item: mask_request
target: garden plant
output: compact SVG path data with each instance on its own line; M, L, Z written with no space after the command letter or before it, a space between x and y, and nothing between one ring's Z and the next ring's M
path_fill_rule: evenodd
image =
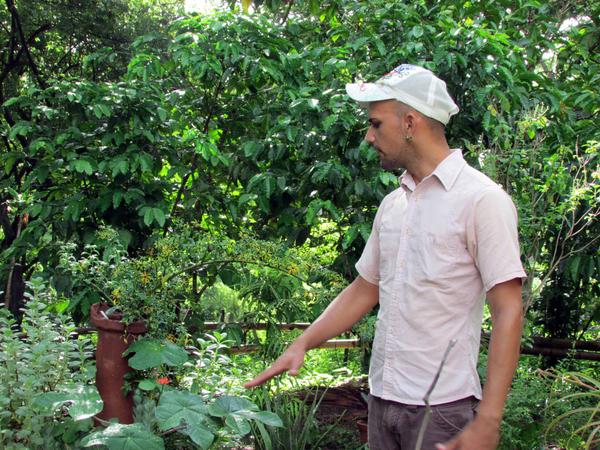
M314 350L298 380L283 379L255 392L243 391L242 384L263 368L298 334L291 325L313 321L355 273L354 264L365 245L379 201L398 186L398 174L380 169L377 154L362 141L367 115L346 98L344 84L376 77L403 62L424 65L445 80L461 111L446 129L450 145L462 148L465 158L504 187L518 208L523 264L529 276L523 286L525 321L523 352L502 423L501 449L594 448L599 446L600 228L599 115L600 95L600 2L476 1L225 0L208 12L190 12L180 0L51 1L51 14L43 1L7 0L1 3L0 137L0 447L20 449L106 447L110 449L149 448L360 448L356 429L345 429L339 417L319 423L319 405L299 402L296 391L365 378L377 312L365 318L345 337L358 339L357 348ZM126 325L143 320L148 332L131 345L124 356L132 370L123 386L134 398L134 424L98 420L103 403L94 384L97 335L89 326L90 307L97 302ZM480 374L485 374L486 340L481 345ZM540 348L537 338L546 338L562 347Z

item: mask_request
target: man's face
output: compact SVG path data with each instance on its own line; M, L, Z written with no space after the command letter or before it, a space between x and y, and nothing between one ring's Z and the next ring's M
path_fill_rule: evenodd
M373 102L369 104L369 120L370 126L364 139L379 153L381 165L385 170L391 170L401 168L405 168L406 154L406 142L404 138L405 135L402 129L402 122L401 105L394 100L387 100L385 101Z

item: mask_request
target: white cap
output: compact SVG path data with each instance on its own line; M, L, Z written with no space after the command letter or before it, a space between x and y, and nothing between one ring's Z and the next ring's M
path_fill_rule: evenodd
M359 102L364 103L394 99L410 106L421 113L446 125L449 121L451 116L457 113L459 109L448 93L445 82L435 76L430 70L414 65L404 64L397 67L373 83L355 83L346 85L346 91L351 98Z

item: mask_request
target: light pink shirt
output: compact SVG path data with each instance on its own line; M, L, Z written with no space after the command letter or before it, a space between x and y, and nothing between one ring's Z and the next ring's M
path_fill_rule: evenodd
M458 341L450 352L438 382L430 397L430 404L446 403L473 395L481 399L481 387L477 368L484 294L498 283L525 276L521 263L517 230L517 213L509 196L485 175L467 165L459 150L454 150L431 174L416 185L410 174L406 173L400 178L401 186L384 198L377 213L371 234L356 268L364 279L379 286L379 310L369 376L371 394L382 398L407 404L424 404L423 399L435 375L450 340Z

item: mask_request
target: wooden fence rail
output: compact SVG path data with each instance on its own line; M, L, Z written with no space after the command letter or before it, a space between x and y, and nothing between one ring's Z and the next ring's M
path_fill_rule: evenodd
M541 337L531 337L532 346L525 345L521 347L521 353L527 355L565 357L584 360L600 361L600 340L590 341L575 341L571 340ZM210 331L229 326L234 326L246 330L265 330L274 324L261 323L239 323L205 322L202 329ZM333 339L322 344L319 348L339 349L354 348L359 346L361 341L357 338L352 339ZM299 322L291 323L275 324L276 327L282 330L307 329L310 323ZM231 347L229 351L235 354L258 351L260 347L254 344ZM87 327L85 328L77 328L75 332L79 334L87 334L97 331L93 328ZM489 341L490 333L482 333L482 341Z

